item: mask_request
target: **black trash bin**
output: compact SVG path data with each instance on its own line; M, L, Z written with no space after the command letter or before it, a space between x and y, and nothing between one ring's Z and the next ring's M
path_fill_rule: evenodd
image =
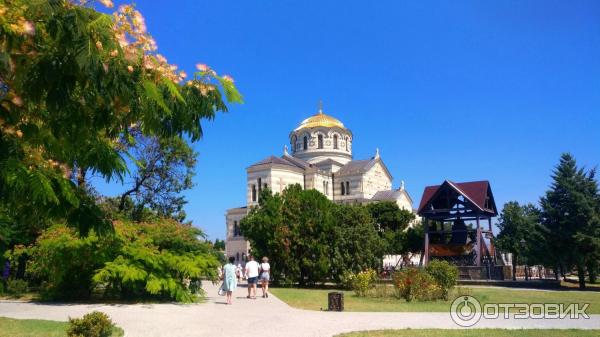
M331 311L343 311L344 309L344 294L341 292L332 292L328 293L328 310Z

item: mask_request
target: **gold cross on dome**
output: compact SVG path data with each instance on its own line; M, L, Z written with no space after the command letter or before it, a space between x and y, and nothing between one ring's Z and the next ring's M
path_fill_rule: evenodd
M322 100L319 100L319 114L323 114L323 104Z

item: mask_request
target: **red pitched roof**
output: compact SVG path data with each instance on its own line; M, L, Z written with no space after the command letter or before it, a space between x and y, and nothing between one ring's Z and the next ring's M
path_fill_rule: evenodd
M490 186L489 181L480 181L456 183L447 180L443 182L448 184L459 193L470 200L474 204L483 211L486 210L496 213L495 205L492 205L494 209L486 209L485 205L486 197L488 197L488 192ZM418 211L420 213L443 184L442 185L430 186L425 187ZM489 195L489 197L493 199L493 195Z

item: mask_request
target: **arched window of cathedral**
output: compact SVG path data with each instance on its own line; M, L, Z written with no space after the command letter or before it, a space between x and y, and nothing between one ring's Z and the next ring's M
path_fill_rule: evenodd
M350 195L350 186L348 180L346 183L346 194L349 195Z
M240 257L239 253L240 252L236 253L236 261L240 261Z
M346 137L345 140L345 148L347 152L348 150L348 137Z
M339 136L335 135L333 137L333 147L334 149L338 149L338 137Z
M259 198L262 190L262 185L261 180L262 182L261 178L258 178L258 194Z
M251 187L251 198L253 202L255 202L257 198L257 194L256 185L252 184Z
M325 181L323 181L323 193L326 195L328 195L327 186L327 182Z
M235 237L239 236L239 226L237 221L234 221L233 232L233 236Z
M292 138L292 151L295 152L296 152L296 148L297 138L295 135Z
M307 150L308 146L308 140L307 136L304 136L303 141L303 149L306 150Z
M345 195L345 187L344 182L341 182L341 195Z
M319 134L318 137L318 147L319 149L323 149L323 135Z

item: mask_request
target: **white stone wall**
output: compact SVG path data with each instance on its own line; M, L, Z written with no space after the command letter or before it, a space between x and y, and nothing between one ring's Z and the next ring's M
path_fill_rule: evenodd
M412 205L409 198L404 194L401 195L401 196L396 202L400 209L402 209L407 210L412 212L413 210Z
M331 158L344 164L352 159L352 134L346 130L336 127L332 128L318 127L317 128L303 129L292 132L290 136L290 141L292 149L292 154L296 157L307 161L310 163L314 163ZM318 139L320 134L323 138L323 148L318 148ZM338 147L334 149L334 136L338 136ZM304 149L304 137L307 137L307 150Z
M270 173L269 178L272 183L272 189L274 193L281 193L288 185L298 184L304 188L304 174L294 171L283 168L273 168Z
M247 199L247 205L250 206L258 205L259 190L263 190L262 189L265 183L268 187L271 186L271 173L270 175L271 169L269 166L265 165L264 167L260 168L255 168L251 170L253 171L248 170L247 177L246 193ZM254 186L256 190L256 196L254 201L252 191ZM258 187L259 179L262 186L260 188Z
M363 175L362 180L362 188L363 196L367 199L372 198L374 194L378 191L391 190L392 185L392 181L386 173L381 163L377 162L370 170Z
M363 175L355 175L353 176L335 177L334 187L335 191L335 201L346 202L356 199L363 199L364 194L363 191L363 183L362 185ZM342 195L341 183L345 184L346 187L346 182L349 182L350 191L345 191L345 195Z
M247 214L248 208L234 208L228 210L226 214L226 233L225 248L226 258L231 256L236 257L236 264L241 262L242 256L246 256L249 252L250 246L248 241L246 241L244 237L240 235L234 237L234 228L236 221L239 227L240 222Z

